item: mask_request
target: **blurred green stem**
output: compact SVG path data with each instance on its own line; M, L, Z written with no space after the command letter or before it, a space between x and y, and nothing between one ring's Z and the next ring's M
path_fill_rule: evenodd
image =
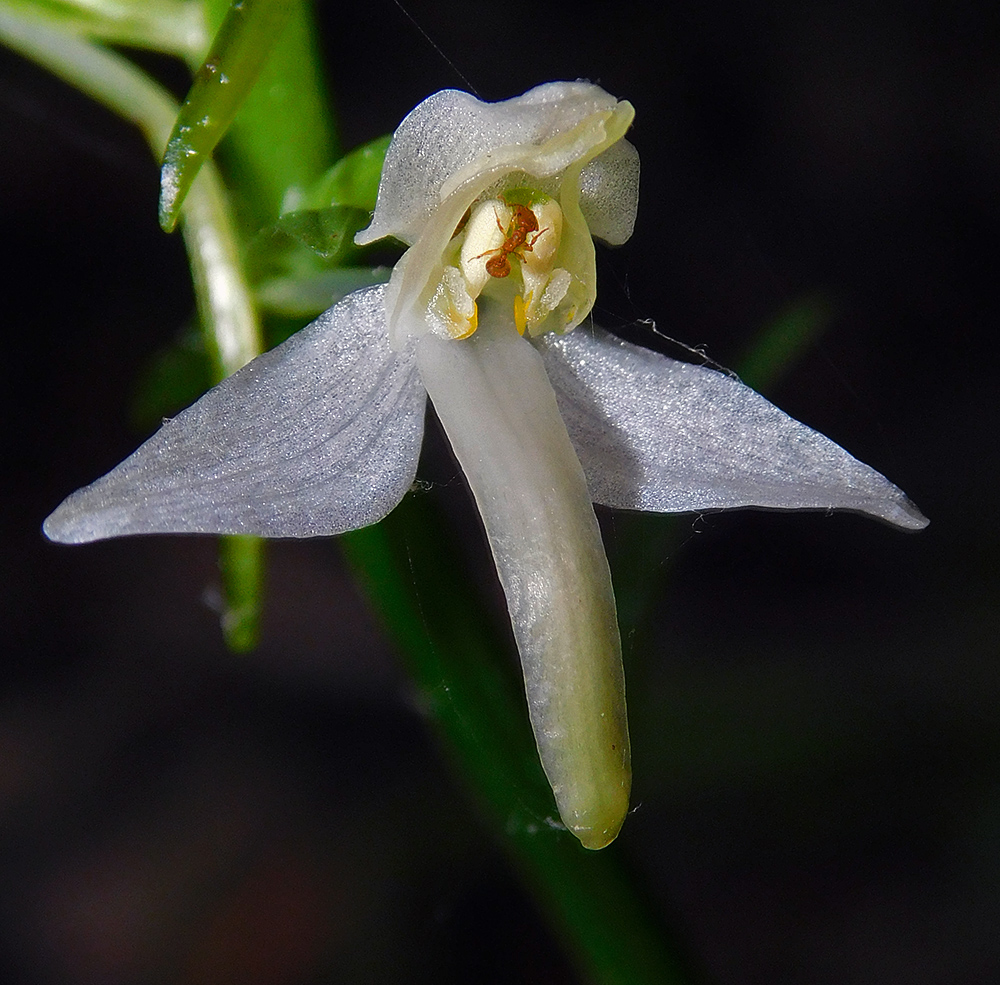
M260 612L265 589L265 541L258 537L235 535L220 538L219 565L225 591L221 624L228 646L237 653L245 653L255 648L259 640Z
M833 316L833 305L824 294L816 292L798 299L763 327L751 343L745 355L735 367L741 380L754 389L767 394L828 328Z
M180 57L190 63L199 60L208 44L201 0L3 0L5 7L16 15L43 21L56 29L104 42L148 49Z

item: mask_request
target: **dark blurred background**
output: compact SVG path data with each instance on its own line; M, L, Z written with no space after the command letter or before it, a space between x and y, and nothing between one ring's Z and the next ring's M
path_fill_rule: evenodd
M996 5L933 2L672 5L587 2L406 4L433 46L394 3L320 4L329 74L346 148L390 130L412 106L438 88L474 86L484 99L503 99L549 79L587 77L634 104L643 172L637 234L626 248L602 252L598 322L683 358L672 338L735 366L760 328L803 301L829 312L824 333L769 396L904 487L933 522L911 536L857 517L737 513L679 520L656 574L660 596L651 631L625 638L637 807L617 844L685 945L719 985L992 983L1000 980L1000 773L997 522L996 277L1000 206L1000 67ZM64 495L118 463L139 441L128 416L138 373L191 316L193 302L181 240L156 226L158 172L137 133L36 68L0 50L0 228L3 232L3 460L0 704L0 979L23 983L575 982L577 978L426 728L411 687L346 573L335 542L274 543L263 645L239 658L223 649L212 603L219 577L210 539L144 538L71 549L45 543L39 523ZM457 469L442 457L425 465L460 525L476 530ZM612 552L633 520L602 516Z

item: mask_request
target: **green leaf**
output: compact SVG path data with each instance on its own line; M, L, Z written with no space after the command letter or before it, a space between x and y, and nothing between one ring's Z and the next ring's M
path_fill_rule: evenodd
M325 173L307 194L304 205L311 208L322 208L332 205L352 206L370 213L375 207L379 183L386 153L391 139L391 133L366 143L343 157Z
M285 0L293 7L291 17L263 68L256 86L250 91L218 152L230 182L244 230L252 233L284 212L311 206L304 205L304 191L313 185L337 156L329 87L321 69L322 59L309 0Z
M369 222L369 213L354 207L335 206L328 208L284 213L277 221L263 229L251 242L247 254L247 269L252 280L258 281L269 275L284 274L306 277L343 265L346 258L356 251L353 242L354 234Z
M228 128L257 79L293 8L286 0L238 0L231 4L204 63L198 71L167 143L161 172L160 223L163 229L170 232L178 221L180 207L194 178Z

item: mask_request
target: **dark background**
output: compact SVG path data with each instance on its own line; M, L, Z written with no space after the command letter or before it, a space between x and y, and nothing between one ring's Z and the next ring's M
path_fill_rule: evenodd
M914 536L857 517L739 513L684 519L657 575L664 583L652 643L626 639L637 807L615 848L642 872L652 898L717 983L985 983L1000 980L1000 823L996 385L996 249L1000 208L1000 63L993 6L899 1L860 13L853 4L733 3L667 6L618 3L408 4L440 54L391 1L352 9L322 4L327 61L345 148L390 130L421 98L442 87L467 87L448 58L486 99L506 98L548 79L586 77L634 103L643 174L637 234L625 249L602 252L597 321L682 357L683 351L633 323L654 318L658 331L733 366L760 327L803 298L818 296L833 314L825 334L771 395L783 409L833 438L907 490L933 522ZM210 602L218 579L211 540L154 537L71 549L44 543L38 526L64 495L115 465L139 440L127 421L137 373L190 316L193 304L181 241L156 227L157 171L137 133L35 68L0 50L0 227L3 233L3 464L0 704L0 961L15 982L575 982L565 959L427 731L411 688L346 575L334 541L274 544L264 644L241 659L224 651ZM461 527L476 530L455 467L440 459L426 465ZM613 549L626 521L602 516Z

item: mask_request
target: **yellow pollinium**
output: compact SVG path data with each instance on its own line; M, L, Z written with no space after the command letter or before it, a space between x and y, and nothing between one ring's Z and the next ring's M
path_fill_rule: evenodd
M471 317L464 320L466 324L464 330L459 334L452 335L452 338L458 340L470 337L476 330L478 326L478 307L473 303L473 311ZM456 319L456 323L461 324L461 316Z
M513 305L515 325L519 335L524 336L527 327L526 304L525 299L519 294L514 297ZM530 303L531 294L528 295L528 302Z

